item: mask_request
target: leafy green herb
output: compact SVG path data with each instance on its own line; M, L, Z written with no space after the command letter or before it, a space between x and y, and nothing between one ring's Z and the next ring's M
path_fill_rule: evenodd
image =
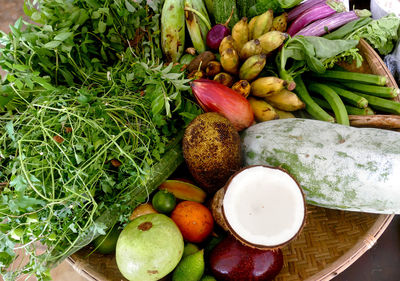
M188 82L183 76L180 65L163 65L159 36L159 24L161 1L127 0L76 0L72 1L50 0L36 0L25 2L25 11L37 24L25 22L20 19L11 27L12 33L2 35L1 42L4 46L0 51L0 66L8 72L1 86L0 103L0 180L2 191L0 197L0 267L4 280L14 280L21 274L36 275L39 280L50 280L49 269L105 232L118 221L124 222L135 205L146 200L149 194L183 162L179 143L183 129L201 111L191 98ZM15 258L14 248L17 244L31 256L27 265L10 272L5 270ZM47 247L44 254L36 256L37 242Z
M356 46L358 44L358 40L329 40L322 37L308 36L295 36L287 41L276 58L276 62L279 72L279 76L283 79L293 82L293 78L302 73L309 70L319 73L323 73L328 67L332 67L335 62L342 59L355 58L360 65L362 58L357 51Z
M373 20L369 18L364 20L358 20L347 24L332 33L325 36L325 38L333 39L353 39L358 40L362 38L364 39L377 50L380 54L385 55L390 53L393 49L395 44L399 38L399 33L400 19L393 14L388 14L388 15L377 20Z

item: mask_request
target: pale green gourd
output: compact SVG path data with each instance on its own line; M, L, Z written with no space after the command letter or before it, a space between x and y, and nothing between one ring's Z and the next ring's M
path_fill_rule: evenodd
M400 214L400 133L381 129L367 128L357 128L315 120L299 119L286 119L269 121L257 124L245 130L242 136L242 148L245 165L256 165L263 164L282 167L295 177L305 192L307 202L314 205L336 209L386 214Z

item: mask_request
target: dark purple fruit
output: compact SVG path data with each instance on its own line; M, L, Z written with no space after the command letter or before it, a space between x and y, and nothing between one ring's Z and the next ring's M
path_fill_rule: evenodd
M211 269L214 276L219 280L223 281L227 280L232 281L267 281L271 280L281 271L283 264L283 257L281 249L273 250L261 250L249 247L242 244L237 240L233 236L229 235L216 246L211 253L209 260Z
M217 51L221 42L222 41L224 37L229 36L231 32L229 28L228 29L228 25L233 15L233 8L230 16L227 21L223 24L218 24L211 28L207 34L206 39L206 45L211 49Z
M231 34L230 29L226 26L222 24L218 24L211 28L207 34L206 41L207 46L211 49L214 50L218 50L220 44L224 37L225 37Z

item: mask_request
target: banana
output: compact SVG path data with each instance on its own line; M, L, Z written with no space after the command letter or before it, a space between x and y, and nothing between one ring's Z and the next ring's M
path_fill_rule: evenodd
M239 58L238 53L234 50L236 49L228 48L221 54L221 58L220 61L223 69L227 72L231 74L236 74L238 73L239 63Z
M273 12L272 10L268 10L268 11L258 16L254 24L253 34L252 38L255 39L259 38L262 35L270 30L272 26L273 16Z
M248 100L252 108L254 115L255 118L257 122L262 122L277 119L279 119L279 116L273 107L268 103L264 100L255 98L253 97L249 97Z
M259 55L255 55L250 57L244 62L240 68L239 74L239 78L242 80L247 80L249 81L255 79L263 69L266 63L266 56L265 54L261 54Z
M258 39L254 39L247 42L244 45L239 53L239 55L240 59L245 60L250 57L254 55L258 55L262 53L262 48L259 40Z
M207 64L205 72L208 77L213 77L219 73L221 72L221 64L217 61L211 61Z
M259 78L253 82L251 84L251 94L258 97L265 97L269 95L271 95L284 89L287 84L287 82L277 77L269 76L271 77L263 77Z
M274 18L272 23L272 27L271 30L277 30L275 31L285 32L287 28L287 20L288 16L287 13L282 13L281 15Z
M248 37L249 32L247 19L248 18L244 17L234 25L232 29L232 35L234 42L235 49L239 52L242 48L245 43L249 40Z
M296 118L291 112L283 111L276 108L275 109L275 110L279 117L279 119L285 119L292 118Z
M251 87L250 86L249 82L246 80L238 80L232 87L232 89L246 98L249 96Z
M257 38L260 42L262 48L262 52L266 54L267 54L281 46L284 41L287 37L285 33L278 31L270 31Z
M253 37L254 28L256 20L257 20L258 16L254 17L250 20L250 21L248 25L249 33L249 40L255 39Z
M215 76L213 80L218 82L228 87L231 87L233 84L233 77L227 73L221 72Z
M305 108L305 105L299 98L296 94L286 89L284 89L272 95L266 96L264 99L273 106L277 108L278 109L285 111L294 111Z
M224 37L220 44L219 48L219 52L222 56L222 54L226 49L230 48L234 49L234 41L232 36L231 35L227 35L229 36Z

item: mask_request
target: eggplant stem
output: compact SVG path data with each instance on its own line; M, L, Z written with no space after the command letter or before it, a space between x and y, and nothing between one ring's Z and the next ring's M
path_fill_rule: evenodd
M223 24L226 28L227 26L231 20L233 16L234 11L234 7L232 7L231 13L228 19L227 20L227 21Z

